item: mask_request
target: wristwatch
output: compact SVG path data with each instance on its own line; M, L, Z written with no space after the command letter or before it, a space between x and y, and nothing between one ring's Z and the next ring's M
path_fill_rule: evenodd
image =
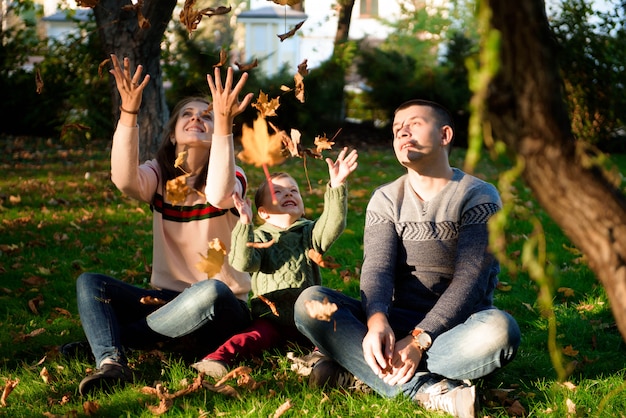
M429 349L432 343L432 340L429 334L422 329L418 328L414 328L411 333L414 341L421 350L425 351Z

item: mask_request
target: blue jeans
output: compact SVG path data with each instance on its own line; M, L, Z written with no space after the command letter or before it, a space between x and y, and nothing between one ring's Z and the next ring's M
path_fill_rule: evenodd
M206 346L202 347L203 351L208 352L250 324L250 313L245 302L239 300L223 282L212 279L199 282L180 292L168 290L144 289L102 274L92 273L82 273L76 281L78 310L84 331L96 360L97 368L105 358L126 364L123 347L138 348L153 348L158 342L167 342L184 336L193 335ZM154 305L142 303L141 299L147 296L164 300L166 305Z
M366 320L361 302L335 291L319 286L306 288L295 303L295 322L298 329L305 335L325 354L329 356L367 385L383 396L393 397L402 393L412 398L419 390L422 385L437 375L456 380L473 379L485 376L509 363L515 355L521 339L519 327L514 319L507 313L494 308L481 311L473 314L463 323L438 336L425 354L418 370L410 381L402 385L392 386L387 384L374 373L364 359L362 341L367 332ZM405 337L422 318L419 313L392 308L388 316L390 324L398 340ZM325 298L339 307L329 322L312 318L306 313L305 302L309 300L316 300L322 302Z

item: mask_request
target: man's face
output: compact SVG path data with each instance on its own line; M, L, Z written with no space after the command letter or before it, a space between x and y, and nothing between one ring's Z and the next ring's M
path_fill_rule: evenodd
M427 106L414 105L397 112L394 118L392 130L394 138L393 143L395 154L401 164L406 166L410 165L414 162L418 162L442 151L442 130L433 110Z

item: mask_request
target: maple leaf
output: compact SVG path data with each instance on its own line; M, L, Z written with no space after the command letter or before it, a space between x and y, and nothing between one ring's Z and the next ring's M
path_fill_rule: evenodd
M311 300L305 301L305 307L308 314L311 318L313 318L330 322L332 316L338 309L336 303L330 303L326 297L325 297L322 302Z
M329 140L325 135L323 136L316 136L314 143L316 146L316 150L319 154L320 153L325 150L330 150L335 143L331 140Z
M186 199L187 195L191 194L191 188L187 184L186 179L190 175L186 173L173 179L167 181L166 186L166 199L170 201L174 205L182 204Z
M260 114L261 118L265 118L271 116L277 116L276 111L280 105L279 98L277 97L268 101L269 96L261 90L257 99L256 102L252 103L252 107L256 108Z
M279 38L281 42L295 35L295 34L301 27L304 23L306 21L301 21L292 28L289 32L282 34L277 35Z
M37 68L35 74L36 92L37 94L41 94L43 90L44 84L39 68Z
M259 117L253 123L253 127L251 128L244 124L242 127L242 134L241 139L243 150L238 153L238 158L245 163L249 164L253 164L258 167L266 165L270 166L282 163L285 159L281 152L283 144L281 137L276 134L269 135L268 130L268 126L266 120Z
M126 5L122 6L122 10L127 11L133 11L136 13L138 21L138 25L140 29L147 29L151 26L149 21L143 14L141 9L143 8L144 0L138 0L136 4Z
M214 69L216 67L221 67L225 65L228 61L228 53L224 49L220 49L220 54L219 52L220 59L218 63L213 65Z
M211 278L220 272L223 265L226 254L226 248L219 238L215 238L209 242L206 256L200 254L202 260L195 265L198 270L207 274L207 278Z
M237 66L240 71L249 71L254 68L258 67L258 59L253 59L255 60L250 63L246 64L240 64L239 62L235 61L235 65Z

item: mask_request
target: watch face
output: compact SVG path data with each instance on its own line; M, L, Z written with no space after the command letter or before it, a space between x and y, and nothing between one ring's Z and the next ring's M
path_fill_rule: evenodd
M431 337L425 332L423 332L419 334L417 338L419 345L425 349L429 348L432 342Z

